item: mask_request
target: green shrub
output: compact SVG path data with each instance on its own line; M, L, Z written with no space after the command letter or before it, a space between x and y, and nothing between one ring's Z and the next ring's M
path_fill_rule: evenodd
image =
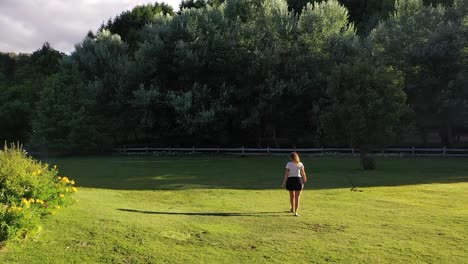
M362 159L362 168L365 170L374 170L376 168L375 159L371 157L367 156Z
M71 194L78 190L73 186L75 182L65 177L58 176L58 170L57 166L49 167L49 165L33 159L18 145L13 144L9 147L5 145L4 149L0 151L0 241L22 239L40 230L40 221L42 217L53 214L62 207L72 203Z

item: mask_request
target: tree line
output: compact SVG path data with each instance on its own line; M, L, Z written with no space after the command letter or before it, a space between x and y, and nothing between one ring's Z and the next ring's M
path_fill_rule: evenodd
M69 56L61 53L46 44L32 55L0 54L0 139L25 142L29 148L64 153L96 151L104 147L127 144L174 146L350 146L368 150L379 146L404 144L412 140L428 146L434 131L440 138L440 144L450 147L461 145L461 136L468 131L468 5L466 0L455 0L441 5L433 1L411 0L360 1L208 0L182 1L180 12L175 12L167 5L158 3L136 7L119 15L105 23L94 33L90 31Z

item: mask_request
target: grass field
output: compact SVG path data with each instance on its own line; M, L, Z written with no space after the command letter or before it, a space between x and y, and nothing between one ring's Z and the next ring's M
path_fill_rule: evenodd
M358 161L352 158L303 158L309 177L302 199L299 218L289 213L289 198L286 191L280 189L286 157L247 157L180 156L176 157L139 157L73 158L49 160L50 164L58 164L62 174L76 180L79 190L75 196L78 202L45 219L40 236L18 243L9 243L0 252L0 263L468 263L468 159L417 158L382 158L377 160L378 171L364 172L357 169ZM351 191L350 178L358 187L357 191Z

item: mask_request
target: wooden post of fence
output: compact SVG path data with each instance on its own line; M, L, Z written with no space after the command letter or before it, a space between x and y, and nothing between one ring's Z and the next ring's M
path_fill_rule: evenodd
M242 154L244 154L244 146L242 146Z
M414 158L415 154L415 148L413 145L412 150L412 155Z
M192 153L195 153L195 146L193 146L192 149Z
M270 153L270 148L271 147L267 146L267 153Z
M444 146L443 149L443 156L446 157L447 155L446 150L446 146Z
M323 156L324 152L324 147L322 145L321 149L321 153Z

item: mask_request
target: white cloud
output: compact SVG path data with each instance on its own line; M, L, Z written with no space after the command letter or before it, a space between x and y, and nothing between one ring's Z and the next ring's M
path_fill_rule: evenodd
M40 48L44 42L48 41L55 49L68 53L74 49L74 45L82 40L89 30L96 31L102 23L126 10L131 10L134 6L139 5L157 2L154 0L0 0L0 44L0 52L30 53ZM164 2L172 6L176 12L181 0L165 0Z

